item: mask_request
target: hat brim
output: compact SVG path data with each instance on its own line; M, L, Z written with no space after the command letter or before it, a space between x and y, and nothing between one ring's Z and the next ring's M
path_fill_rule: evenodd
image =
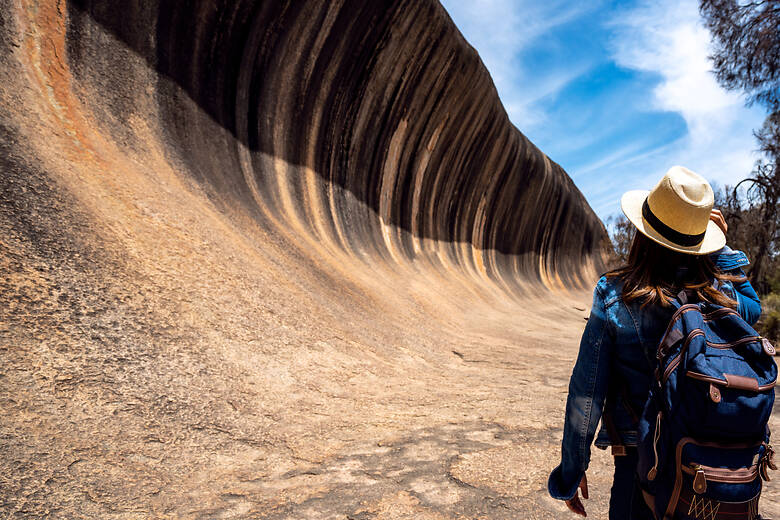
M702 242L694 246L681 246L665 238L648 224L642 215L642 207L650 191L644 190L632 190L624 194L621 199L621 207L624 214L639 232L655 242L667 248L681 253L697 255L708 254L719 250L725 246L726 238L723 232L713 221L709 220Z

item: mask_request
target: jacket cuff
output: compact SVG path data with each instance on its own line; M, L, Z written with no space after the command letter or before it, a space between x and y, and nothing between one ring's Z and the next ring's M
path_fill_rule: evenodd
M722 249L710 255L711 258L718 268L723 271L728 271L735 270L750 264L750 263L746 255L741 251L730 249L727 245Z
M560 465L553 470L548 479L548 491L551 497L560 500L568 500L575 496L584 472L581 472L577 475L567 477L563 475L562 465Z

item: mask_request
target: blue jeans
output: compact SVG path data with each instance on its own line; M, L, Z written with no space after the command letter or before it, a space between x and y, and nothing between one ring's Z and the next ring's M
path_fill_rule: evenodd
M654 520L653 514L645 502L636 477L636 469L638 458L637 449L633 447L628 447L625 456L614 457L615 469L613 483L611 491L609 511L609 520Z

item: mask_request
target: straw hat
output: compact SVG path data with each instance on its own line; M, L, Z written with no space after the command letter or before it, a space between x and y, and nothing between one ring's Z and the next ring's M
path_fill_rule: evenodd
M721 249L726 243L725 234L709 217L714 203L713 189L704 178L688 169L680 166L673 166L652 190L635 190L627 192L621 197L621 206L625 215L640 232L652 240L670 249L683 253L698 255L707 254Z

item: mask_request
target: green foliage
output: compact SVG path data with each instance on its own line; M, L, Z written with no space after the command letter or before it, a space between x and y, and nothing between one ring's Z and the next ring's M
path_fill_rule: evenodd
M780 293L780 265L776 265L774 272L769 278L770 289L772 293Z
M762 297L762 308L763 310L761 318L757 324L756 328L761 335L769 339L777 346L780 341L780 292L773 292Z
M756 327L757 331L763 336L769 339L777 346L780 346L780 265L776 265L773 273L769 278L769 284L772 291L761 298L762 310L762 315Z

